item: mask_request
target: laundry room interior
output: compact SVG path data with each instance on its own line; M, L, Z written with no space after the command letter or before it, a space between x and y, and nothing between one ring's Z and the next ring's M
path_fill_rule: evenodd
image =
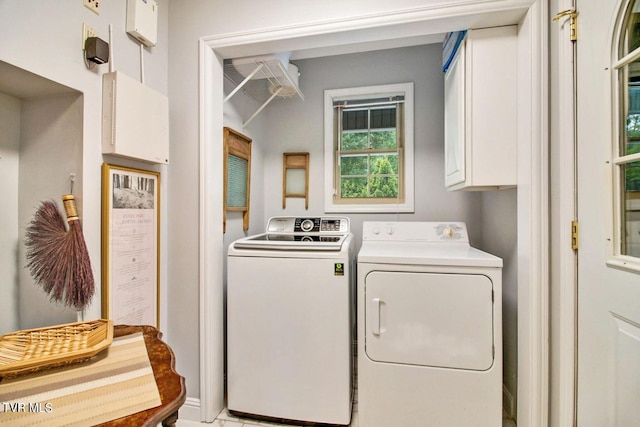
M178 426L307 425L378 427L389 421L374 408L372 382L359 399L359 366L364 363L364 304L377 304L378 335L385 330L387 304L381 298L360 301L364 279L358 272L376 268L358 264L358 255L367 242L401 244L410 256L393 258L401 277L412 276L430 262L429 278L465 277L452 284L461 297L445 299L457 309L429 306L434 313L442 313L451 335L435 366L402 353L439 351L422 346L426 336L447 341L428 325L411 324L398 339L417 344L400 350L402 362L373 360L363 373L390 366L379 378L409 378L416 365L416 390L437 402L438 384L451 382L447 393L469 388L437 411L433 419L458 411L462 425L477 415L482 426L534 426L547 407L547 300L538 285L546 279L547 187L547 2L540 0L402 0L395 4L333 1L303 8L291 1L283 2L289 13L252 0L231 4L170 0L142 1L157 6L157 44L146 44L127 30L127 5L87 1L79 6L69 0L60 9L47 3L39 11L17 2L0 3L0 105L0 188L12 207L0 213L3 256L0 265L0 335L22 329L115 317L115 296L111 213L118 210L108 192L134 176L158 202L147 220L154 225L146 238L155 239L152 296L130 296L129 306L148 302L148 319L135 326L152 325L170 349L172 367L181 377ZM329 325L347 319L343 325L350 335L334 347L348 365L313 364L301 367L323 382L339 372L348 382L349 413L330 418L319 402L310 402L298 388L288 391L308 413L270 411L269 402L256 409L231 408L230 385L239 376L230 374L231 331L252 329L241 325L311 324L315 331L302 346L313 351L313 335L326 337L325 350L334 348ZM95 281L93 301L80 309L50 301L29 275L24 235L40 201L74 193ZM394 148L384 147L372 157L399 157L389 165L396 188L383 202L340 200L341 182L355 179L337 172L350 158L370 156L371 145L342 153L342 133L363 129L344 126L342 111L377 110L380 102L394 116L380 116L376 129L394 129ZM148 124L139 140L145 154L120 154L107 139L116 139L109 81L128 77L160 98L162 120L139 119ZM313 257L331 267L326 283L348 282L343 313L320 293L296 294L292 287L265 295L242 288L233 294L234 283L253 286L274 282L326 285L315 270L291 259ZM465 141L476 130L485 146L475 146L476 163L467 165L467 178L451 181L450 168L468 155L462 142L447 148L446 140ZM283 360L296 353L282 335L286 326L261 342ZM257 298L295 305L293 294L301 298L299 318L283 318L286 312L261 305ZM480 326L481 355L468 344L449 345ZM243 363L260 365L260 348L233 349ZM473 183L472 171L484 170L510 178ZM41 39L56 39L56 56L42 61ZM474 85L483 101L471 109L472 58L479 70ZM478 284L485 308L467 305L477 283L472 278L489 278ZM90 53L80 44L81 40L107 44L109 54ZM274 83L266 70L276 62L288 83ZM448 91L447 79L455 68L465 88ZM414 401L402 421L425 419ZM493 56L472 55L472 42L482 50L487 39ZM507 34L508 45L493 44L493 30ZM369 264L392 265L368 251ZM266 84L266 93L254 95L250 83ZM10 16L24 18L35 31L29 32ZM358 424L358 409L366 409L369 422ZM241 396L252 403L271 393ZM154 157L160 145L166 149L161 157ZM308 352L311 358L332 352ZM482 393L485 379L492 393ZM245 345L262 338L247 336ZM234 319L226 309L235 303ZM402 387L390 379L387 388ZM273 316L271 324L259 315Z
M303 218L325 216L325 192L334 190L326 188L325 176L327 172L324 149L323 99L325 90L412 82L414 90L414 155L415 205L413 211L379 212L363 213L346 211L335 215L348 217L357 255L361 242L364 221L390 222L425 221L446 223L462 221L466 224L471 245L503 259L502 293L504 359L503 400L510 414L514 413L517 393L517 188L510 186L505 189L496 187L485 191L450 191L445 185L444 106L443 35L436 35L435 42L388 49L378 49L346 54L296 58L296 52L285 52L284 57L297 67L299 87L304 96L276 97L261 110L263 102L252 97L250 92L239 91L224 102L224 125L239 131L251 139L251 176L249 229L244 229L244 212L227 211L224 248L243 237L264 233L268 218L286 216ZM283 153L309 153L308 198L287 198L283 208ZM237 88L237 83L225 78L225 97ZM274 55L255 58L258 63ZM509 141L515 150L516 139ZM253 118L248 125L244 125L248 118Z

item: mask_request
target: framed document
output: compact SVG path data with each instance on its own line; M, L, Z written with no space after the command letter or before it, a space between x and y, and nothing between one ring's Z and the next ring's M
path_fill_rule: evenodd
M242 212L243 216L243 229L247 231L249 227L250 195L251 161L251 144L252 140L248 137L228 127L224 127L224 205L223 228L226 232L226 211L233 211Z
M160 173L117 166L104 163L102 170L102 316L113 320L114 324L143 325L159 326L159 228L160 196L159 189Z

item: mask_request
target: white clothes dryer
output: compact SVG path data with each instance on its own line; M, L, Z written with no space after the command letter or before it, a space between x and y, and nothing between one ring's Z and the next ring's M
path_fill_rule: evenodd
M228 409L234 413L264 418L302 422L348 425L351 419L353 391L353 339L355 328L355 282L353 236L349 229L349 219L344 217L275 217L270 219L265 233L240 239L229 245L227 265L227 393Z
M502 259L470 246L465 223L407 222L363 222L363 241L357 260L358 417L360 427L417 426L467 426L490 427L500 426L502 421L502 313L501 307Z

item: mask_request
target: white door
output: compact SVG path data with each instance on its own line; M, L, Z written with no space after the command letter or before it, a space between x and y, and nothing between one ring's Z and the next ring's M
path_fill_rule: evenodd
M373 271L365 277L365 352L372 361L482 371L490 369L494 362L493 309L493 283L487 276L480 274L443 274L423 272L399 272Z
M616 164L618 145L629 155L628 147L634 144L633 140L618 143L617 126L623 124L636 106L627 82L635 80L634 73L640 79L640 71L633 66L618 70L614 62L618 57L616 29L619 10L627 7L628 0L577 0L578 24L577 58L578 186L578 217L580 228L578 256L578 354L577 425L581 427L630 426L640 424L640 258L633 258L632 245L640 237L630 234L634 226L633 221L640 212L632 212L633 200L640 195L629 181L634 173L640 172L637 162L625 181L616 188L616 178L625 174ZM622 81L621 101L616 100L618 76ZM618 105L622 106L621 120L616 118Z

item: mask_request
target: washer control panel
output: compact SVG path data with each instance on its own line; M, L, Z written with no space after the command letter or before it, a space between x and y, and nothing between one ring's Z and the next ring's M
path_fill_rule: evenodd
M349 232L349 219L345 217L274 217L269 220L267 228L267 232L272 233L321 233L344 234Z

